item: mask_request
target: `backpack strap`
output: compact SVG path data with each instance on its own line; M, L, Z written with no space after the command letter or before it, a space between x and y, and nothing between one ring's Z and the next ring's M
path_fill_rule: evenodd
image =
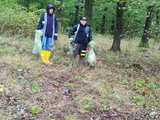
M76 39L80 26L80 24L78 24L77 29L75 33L74 40Z

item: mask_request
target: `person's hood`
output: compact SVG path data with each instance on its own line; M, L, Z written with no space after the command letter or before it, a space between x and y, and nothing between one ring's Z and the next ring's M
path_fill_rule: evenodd
M55 10L55 6L52 4L48 4L46 10L49 15L49 10L52 9L53 9L54 12Z

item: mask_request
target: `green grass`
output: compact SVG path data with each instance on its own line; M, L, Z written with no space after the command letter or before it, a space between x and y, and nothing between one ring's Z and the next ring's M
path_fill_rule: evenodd
M89 112L93 110L96 106L96 104L93 99L92 96L89 96L88 95L81 97L77 98L77 100L76 100L79 105L81 113L82 112Z
M77 118L75 116L71 115L67 116L66 115L65 120L77 120Z
M42 112L43 109L41 107L37 106L32 106L31 108L31 112L33 116L37 115L38 113Z

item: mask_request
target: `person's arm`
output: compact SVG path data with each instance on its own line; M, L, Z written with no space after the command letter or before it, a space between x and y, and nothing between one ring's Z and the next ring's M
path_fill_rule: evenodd
M69 38L70 38L75 35L75 33L77 30L77 25L73 26L74 27L70 30L69 34Z
M55 29L54 40L57 40L58 38L58 24L57 17L55 17Z
M89 29L90 27L89 32L89 41L88 41L89 43L92 39L92 30L90 26Z
M44 23L45 22L44 19L44 12L41 16L37 26L37 30L39 30L43 29Z

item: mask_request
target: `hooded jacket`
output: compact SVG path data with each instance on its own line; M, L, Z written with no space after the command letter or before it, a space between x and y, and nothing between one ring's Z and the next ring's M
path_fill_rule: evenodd
M49 4L46 9L46 12L41 15L37 28L39 30L43 30L44 34L44 36L49 37L54 37L52 38L57 39L58 33L58 25L57 18L54 13L52 14L49 13L50 8L51 9L55 10L54 6L51 4Z

